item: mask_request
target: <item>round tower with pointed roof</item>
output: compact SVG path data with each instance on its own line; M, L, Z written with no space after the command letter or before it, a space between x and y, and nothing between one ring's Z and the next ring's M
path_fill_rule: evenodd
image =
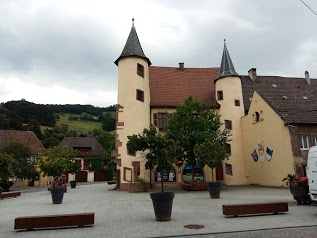
M134 19L132 19L132 27L124 48L121 54L115 62L118 67L118 91L116 120L116 138L115 159L117 166L117 187L122 190L130 190L130 182L134 182L140 175L143 179L145 172L139 158L131 151L129 152L126 145L128 141L127 136L140 133L142 132L144 128L148 128L150 124L150 100L149 77L149 67L151 64L150 60L146 57L142 49L134 24Z
M247 180L245 169L243 154L241 119L244 115L244 109L241 80L240 75L236 72L229 54L225 40L221 63L220 72L215 81L216 97L217 101L220 105L219 112L224 127L231 128L231 140L230 145L231 155L228 160L224 160L224 182L230 185L245 184Z

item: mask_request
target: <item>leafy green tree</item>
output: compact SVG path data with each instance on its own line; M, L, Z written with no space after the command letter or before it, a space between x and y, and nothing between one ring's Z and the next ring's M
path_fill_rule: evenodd
M46 176L52 176L54 181L55 181L59 180L63 173L67 173L74 170L72 170L75 166L75 162L76 154L74 150L66 146L61 148L57 146L46 149L46 150L38 156L38 165L41 171ZM53 183L53 187L57 187L58 185L57 183Z
M111 153L115 148L115 135L109 132L103 131L97 136L97 140L108 153L111 154Z
M12 176L12 170L13 158L12 156L7 154L8 153L0 153L0 180L7 180L8 178Z
M42 143L45 148L47 148L59 145L60 142L62 142L53 136L47 136L49 137L44 137L44 139L42 139Z
M172 163L174 163L181 154L181 149L176 141L172 139L169 139L163 134L158 133L155 127L152 126L148 129L145 128L141 134L134 134L128 137L127 147L129 151L137 151L141 152L141 156L147 160L145 166L145 168L151 171L157 166L160 170L165 169L170 167ZM161 192L164 193L163 178L161 181Z
M35 135L40 139L42 138L42 134L40 126L40 124L37 119L32 119L28 122L27 127L27 129L34 132Z
M115 120L112 116L111 113L107 112L106 112L103 117L102 122L101 120L102 125L102 129L106 131L111 131L115 130Z
M196 144L194 150L195 155L197 159L197 162L201 167L202 168L206 165L210 167L212 172L212 181L214 181L214 168L218 167L222 165L222 161L230 156L230 153L227 148L227 144L228 140L225 134L226 133L223 133L219 132L218 136L208 138L206 141L201 144Z
M0 107L0 129L10 129L21 130L23 129L23 125L22 120L16 113L7 109Z
M42 125L49 126L53 126L55 123L55 119L53 114L46 105L31 103L33 102L29 102L24 99L17 101L9 101L4 104L3 103L3 107L9 109L7 110L13 111L21 117L24 123L26 123L30 120L33 119L37 119L40 123Z
M199 101L190 97L185 100L185 104L176 108L176 113L169 115L169 122L166 128L167 137L178 141L183 151L183 158L187 163L192 165L192 179L194 182L194 166L199 165L194 149L199 145L209 140L214 141L218 141L218 137L224 138L224 140L219 140L224 143L225 143L231 132L226 129L223 131L220 130L220 126L222 125L220 121L220 115L203 104Z
M26 146L20 142L14 141L2 150L13 157L12 172L14 177L18 179L30 179L34 177L36 173L35 167L34 164L34 160L31 158L32 156L31 150Z

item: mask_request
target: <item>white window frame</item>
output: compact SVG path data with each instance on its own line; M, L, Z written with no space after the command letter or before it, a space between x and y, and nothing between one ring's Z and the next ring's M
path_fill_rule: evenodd
M309 144L308 135L300 135L300 149L303 150L309 150ZM305 143L306 141L306 145L305 147Z

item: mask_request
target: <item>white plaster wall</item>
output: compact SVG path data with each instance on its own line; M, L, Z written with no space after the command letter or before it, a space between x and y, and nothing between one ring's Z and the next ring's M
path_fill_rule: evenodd
M94 182L94 172L88 172L87 175L87 182Z

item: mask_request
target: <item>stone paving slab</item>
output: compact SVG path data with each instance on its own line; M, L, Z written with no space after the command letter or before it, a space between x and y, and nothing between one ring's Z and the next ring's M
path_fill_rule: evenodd
M297 205L288 188L272 188L252 186L227 186L222 190L220 199L210 199L207 191L196 192L176 191L173 205L172 220L168 222L156 222L151 199L148 192L140 193L133 193L113 190L114 186L103 183L95 183L93 184L81 184L74 189L68 189L62 204L52 204L50 193L45 189L34 189L30 191L22 191L21 197L0 200L0 237L52 237L56 238L61 237L110 237L122 238L129 237L133 238L175 236L191 236L197 234L204 234L276 228L303 226L317 226L317 207L310 205ZM93 227L41 230L22 232L14 231L14 219L19 216L48 215L71 213L81 213L84 212L95 212L95 223ZM273 201L289 202L289 212L283 214L227 218L222 215L222 204L261 202L270 202ZM190 224L204 225L204 229L192 230L183 227Z

